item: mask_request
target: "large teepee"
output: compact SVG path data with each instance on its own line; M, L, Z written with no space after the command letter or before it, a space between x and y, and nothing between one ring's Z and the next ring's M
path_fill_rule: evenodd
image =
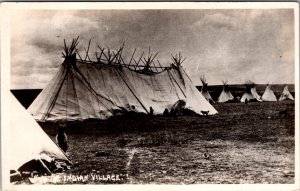
M217 102L224 103L222 102L227 102L234 99L234 98L230 91L229 92L228 83L227 81L223 81L223 90L220 95Z
M131 111L148 114L151 106L155 114L162 114L164 110L170 108L180 100L185 102L185 108L192 110L199 114L203 111L209 111L209 115L218 113L205 99L198 91L182 68L181 64L184 60L182 59L181 55L173 56L173 63L166 67L162 67L158 60L155 64L154 60L157 54L151 54L150 47L148 57L143 57L144 53L136 60L134 57L135 50L129 62L125 64L122 53L125 44L117 51L106 51L98 45L100 52L96 52L97 61L91 61L87 50L85 59L78 54L76 47L78 43L78 39L74 39L70 47L65 46L64 61L58 72L50 82L31 105L28 110L34 117L37 121L52 121L64 119L71 121L74 120L81 120L93 118L98 119L106 119L112 116L119 115ZM78 55L80 59L76 59Z
M279 101L290 99L290 100L294 100L294 98L291 94L288 89L288 86L285 86L283 91L279 99Z
M10 106L11 110L10 125L9 132L10 130L10 138L11 142L9 146L10 147L9 160L9 168L16 171L24 164L32 160L39 160L42 155L46 155L51 158L57 160L68 161L70 162L64 153L48 136L41 128L33 118L26 110L17 100L11 93L10 100Z
M262 96L262 100L265 101L277 101L277 99L274 93L271 88L271 85L267 84L264 94Z
M259 96L256 90L255 84L253 82L249 81L247 81L245 85L246 87L246 91L243 95L240 100L241 102L245 102L246 100L249 101L260 101L261 103L262 99L261 101L261 96Z
M208 87L207 89L208 85L208 82L207 84L206 79L204 75L203 74L200 78L200 80L202 83L201 93L205 98L206 100L212 103L214 103L214 101L211 96L209 92L208 91Z

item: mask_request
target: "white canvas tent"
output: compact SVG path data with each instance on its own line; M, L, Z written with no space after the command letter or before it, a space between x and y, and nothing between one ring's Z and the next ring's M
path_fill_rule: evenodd
M242 96L240 100L241 102L245 102L246 100L249 101L260 101L261 103L262 99L261 101L261 96L259 96L256 90L255 84L253 82L249 81L247 82L246 83L246 91Z
M230 91L229 90L227 81L223 81L223 89L219 97L217 102L222 103L227 102L234 99L234 98Z
M156 55L150 55L150 48L148 58L142 58L143 53L139 59L135 59L133 54L129 63L125 64L121 55L124 45L116 52L112 52L105 53L103 48L99 47L101 53L96 53L97 61L92 61L84 59L76 52L77 39L73 39L72 45L68 48L65 44L65 59L58 72L50 82L43 90L28 109L37 121L53 121L65 119L69 121L92 119L106 119L112 116L119 115L132 111L148 114L151 106L154 110L154 114L162 114L166 108L170 108L180 100L185 102L185 108L192 110L201 115L201 110L208 111L210 115L218 113L205 99L198 91L180 65L183 62L180 54L173 58L173 62L171 66L167 67L155 66L153 61ZM139 64L141 60L145 65ZM88 52L86 58L89 59ZM81 59L76 59L77 55Z
M267 84L264 94L262 96L262 100L265 101L277 101L277 99L274 93L271 88L271 85Z
M203 95L206 100L212 103L216 103L215 102L212 98L209 92L208 91L207 86L208 88L208 82L207 84L206 79L204 75L203 74L200 78L200 80L202 83L201 91L200 91L202 95Z
M279 99L279 101L288 100L286 99L294 100L294 98L291 94L288 89L288 86L285 86L283 91Z
M51 158L56 160L69 161L69 160L64 153L50 138L41 128L38 124L23 106L19 103L15 97L11 93L10 100L10 107L12 112L10 114L10 148L9 169L17 171L22 165L34 159L39 160L42 155L46 155Z

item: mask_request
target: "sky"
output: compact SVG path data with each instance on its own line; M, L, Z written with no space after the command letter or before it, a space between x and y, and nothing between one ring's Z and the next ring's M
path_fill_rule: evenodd
M196 85L201 85L200 76L204 74L209 85L222 84L222 80L227 80L229 84L244 84L248 79L258 84L272 83L277 84L294 83L294 62L294 18L293 9L220 9L214 10L210 9L194 10L66 10L16 10L11 18L11 89L20 89L44 88L56 73L63 62L62 54L64 38L69 44L73 38L79 37L79 50L82 57L84 53L83 48L88 46L89 39L91 39L90 57L95 58L95 51L97 51L97 43L103 47L117 50L125 41L125 46L123 54L125 60L129 60L135 48L137 48L136 59L143 51L148 52L148 48L151 47L151 52L158 53L157 59L164 65L169 65L171 61L171 55L180 52L187 59L182 63L183 67Z

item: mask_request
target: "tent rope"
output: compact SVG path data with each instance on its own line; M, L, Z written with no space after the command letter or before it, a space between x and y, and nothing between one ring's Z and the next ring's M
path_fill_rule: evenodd
M143 104L135 94L128 84L118 70L119 69L115 69L121 78L129 89L130 91L141 105L143 108L147 113L148 114L149 114L148 110L146 108Z
M172 78L180 89L184 96L186 97L185 93L184 92L178 83L170 72L168 70L168 73Z
M114 114L113 110L108 108L98 97L99 95L96 93L92 91L95 95L94 95L101 104L109 111L113 114ZM89 90L91 90L89 86L88 86L80 80L78 76L75 75L76 79ZM113 105L115 105L114 102Z
M66 99L65 101L66 105L66 113L65 117L66 121L65 119L66 123L66 127L67 127L67 123L68 115L67 116L68 113L67 108L68 110L68 105L67 107L68 103L68 98L67 100L68 96L68 86L69 80L68 75L69 77L69 71L67 74L67 86Z
M105 88L106 86L103 76L102 70L100 70L101 75L102 81L104 85ZM99 112L101 110L100 107L99 102L97 102ZM99 70L96 66L95 68L97 68L95 69L99 71ZM98 78L96 79L98 80ZM98 82L99 82L100 81L98 81Z
M61 89L63 85L65 80L66 80L67 75L66 68L64 68L63 73L66 72L60 85L57 92L50 103L50 104L47 110L43 116L41 121L45 121L48 116L54 107L54 106L59 95Z
M78 73L83 80L89 87L89 89L90 89L98 96L99 96L104 99L112 103L113 104L115 103L111 100L102 95L101 95L95 91L87 80L84 76L79 70L76 65L72 65L74 66L72 67L76 73ZM82 82L81 82L82 84L84 83Z
M175 90L175 92L178 98L180 98L176 90L176 87L173 81L172 80L172 79L170 75L168 70L168 76L172 85Z
M78 104L79 102L79 100L77 95L74 81L74 76L72 72L71 75L72 73L71 77L72 76L71 80L72 78L72 84L74 95L74 101L75 99L76 98ZM80 108L78 105L78 110L79 112L77 113L81 113ZM75 112L77 110L76 103L75 105Z
M86 63L85 66L85 68L88 82L92 81L90 80L90 76L88 72L88 68L86 67L88 67ZM95 115L96 113L96 112L94 108L95 107L92 107L94 111ZM92 105L93 105L91 101L92 101L90 98L89 100L91 104ZM90 86L91 86L91 85L90 84Z

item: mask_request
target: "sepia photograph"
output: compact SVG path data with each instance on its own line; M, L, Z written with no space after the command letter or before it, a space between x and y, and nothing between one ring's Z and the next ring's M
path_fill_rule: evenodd
M234 186L251 185L272 186L286 190L299 189L299 18L298 3L122 3L7 3L2 5L1 34L1 127L2 184L6 190L33 190L35 186L51 189L53 185L63 190L65 186L101 186L139 185L146 189L154 185L200 185L230 185Z

